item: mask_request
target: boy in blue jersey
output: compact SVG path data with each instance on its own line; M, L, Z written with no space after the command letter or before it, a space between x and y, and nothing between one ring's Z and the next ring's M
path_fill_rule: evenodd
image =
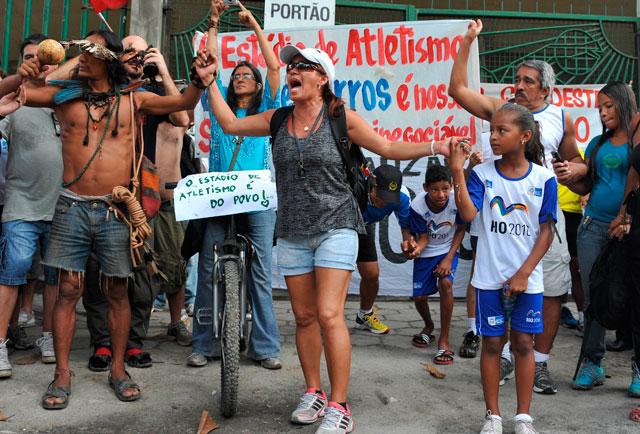
M360 310L356 319L356 328L368 330L375 334L386 334L391 330L377 318L373 305L379 289L379 270L377 252L375 242L375 224L391 214L395 214L401 229L403 238L402 247L403 252L407 252L415 248L415 242L409 230L409 221L410 199L409 192L402 184L402 173L393 165L380 165L373 173L374 186L369 195L369 203L362 215L366 225L367 234L359 236L359 248L357 260L358 271L361 277L360 290Z
M449 348L449 335L453 306L453 281L458 261L458 250L464 236L465 225L458 215L453 193L450 169L446 166L437 165L430 167L425 176L424 191L411 202L410 229L412 233L419 234L416 248L412 250L410 257L415 258L413 274L413 294L415 306L425 323L423 330L413 338L413 345L419 347L427 347L433 339L434 324L430 315L427 297L439 290L440 296L441 324L441 333L438 342L438 350L434 358L434 363L444 365L452 364L454 354Z

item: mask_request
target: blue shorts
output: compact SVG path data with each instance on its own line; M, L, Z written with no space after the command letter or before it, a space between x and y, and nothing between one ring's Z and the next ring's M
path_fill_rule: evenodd
M356 260L358 252L358 233L353 229L331 229L325 233L302 236L295 236L277 239L277 255L279 271L285 276L292 276L305 274L314 271L315 267L339 269L353 271L356 267Z
M43 257L43 264L62 270L77 272L84 272L87 260L93 247L96 252L100 265L101 273L107 277L116 277L125 278L133 275L132 263L130 251L130 241L129 228L123 220L117 219L107 203L103 200L98 199L90 200L78 200L66 197L60 196L57 202L51 228L50 241L46 253Z
M433 294L438 291L438 278L434 273L434 271L447 254L444 254L427 258L418 258L414 260L413 273L413 297ZM453 282L458 262L458 253L456 253L452 261L451 268L451 274L445 277Z
M491 290L486 290L476 289L476 325L479 335L486 336L501 336L506 334L506 316L502 304L501 289ZM542 315L541 317L543 298L543 293L533 294L522 293L517 296L514 308L510 316L511 328L520 332L536 334L543 332Z
M47 250L50 235L51 221L29 221L15 220L2 223L2 234L0 238L0 284L12 286L18 286L27 283L27 275L33 263L33 258L39 243L42 253ZM55 269L44 266L45 284L55 285L57 281Z

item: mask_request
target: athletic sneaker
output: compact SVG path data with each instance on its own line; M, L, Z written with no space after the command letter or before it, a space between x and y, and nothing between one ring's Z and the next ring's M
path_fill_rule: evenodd
M560 324L568 328L573 329L577 328L578 324L578 320L574 318L569 308L565 306L563 306L561 310Z
M582 363L582 365L577 377L572 383L572 388L578 390L591 390L594 386L598 386L604 384L604 372L602 367L585 358Z
M46 364L51 363L56 363L56 358L54 348L53 337L51 333L44 334L43 331L43 336L36 340L36 346L40 347L41 357L42 362Z
M36 321L34 313L32 312L28 314L21 309L20 308L19 314L18 325L25 328L35 327L36 325Z
M25 350L33 348L34 344L30 342L25 331L23 327L19 326L14 327L9 327L7 331L7 340L12 343L15 348L19 350Z
M505 384L505 380L513 378L513 374L514 366L512 361L501 356L500 361L500 380L499 385L501 386Z
M533 426L533 420L527 421L520 420L515 422L515 434L538 434L538 431L535 430Z
M12 368L8 358L8 351L6 347L7 341L8 340L0 338L0 378L6 377L10 377L12 374Z
M497 416L492 415L490 410L488 410L485 418L485 422L481 431L480 430L480 434L502 434L503 430L502 429L502 423L501 419L498 419Z
M628 391L629 395L633 397L640 398L640 370L638 366L637 362L634 357L634 359L632 362L632 379L631 384Z
M380 322L375 313L379 309L374 308L371 313L367 314L362 318L357 314L356 321L356 329L366 329L375 334L387 334L390 330L387 326Z
M167 335L175 337L177 344L183 346L190 346L192 343L192 334L188 330L186 324L182 321L176 321L178 322L169 324L167 331Z
M472 329L463 335L464 337L463 342L460 348L459 353L460 356L466 358L472 358L476 357L478 348L480 344L480 340L479 336L475 334Z
M196 353L194 352L189 356L187 360L187 364L190 366L197 367L202 367L207 365L208 361L206 356L202 354Z
M354 423L351 417L349 406L346 404L346 409L336 402L330 402L326 408L323 421L320 427L316 430L316 434L344 434L352 432L354 428Z
M320 417L325 415L325 411L327 404L327 398L324 390L319 393L317 393L315 389L308 389L301 397L297 407L291 415L291 422L299 424L310 424L315 422Z
M535 362L535 369L533 391L537 393L546 394L553 394L557 393L557 385L555 381L551 378L548 369L547 362Z

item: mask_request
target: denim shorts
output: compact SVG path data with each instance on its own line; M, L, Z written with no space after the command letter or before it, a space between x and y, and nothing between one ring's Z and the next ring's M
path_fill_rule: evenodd
M358 233L353 229L342 228L344 229L332 229L325 233L302 236L279 238L277 242L277 248L278 268L282 275L287 276L301 275L314 271L315 267L339 269L353 271L356 267L356 260L358 252Z
M479 336L501 336L506 334L506 325L507 317L502 302L502 289L488 290L476 289L476 324ZM524 293L520 293L517 297L510 319L511 323L511 328L520 332L535 334L543 332L543 327L541 314L542 310L543 293L532 294Z
M110 206L103 200L78 200L66 197L60 196L57 202L50 235L50 239L43 263L57 269L76 272L84 272L87 260L93 246L96 252L101 268L101 273L108 277L129 277L133 275L130 248L130 241L129 228L123 220L115 218L114 212L110 210Z
M14 286L25 284L27 280L27 274L32 265L34 255L39 243L42 250L46 252L50 234L51 222L45 221L29 221L15 220L2 223L2 235L0 239L0 284ZM55 269L48 267L44 267L45 283L54 285L58 282Z

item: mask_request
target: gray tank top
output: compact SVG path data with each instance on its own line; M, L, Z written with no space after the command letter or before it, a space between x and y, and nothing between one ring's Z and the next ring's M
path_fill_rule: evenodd
M273 148L273 159L276 172L278 207L275 234L277 238L323 233L333 229L349 228L354 229L359 233L366 233L361 213L348 183L345 169L331 130L329 120L325 112L319 128L311 137L304 151L304 174L299 171L299 152L296 142L287 130L288 118L282 123L275 137Z

